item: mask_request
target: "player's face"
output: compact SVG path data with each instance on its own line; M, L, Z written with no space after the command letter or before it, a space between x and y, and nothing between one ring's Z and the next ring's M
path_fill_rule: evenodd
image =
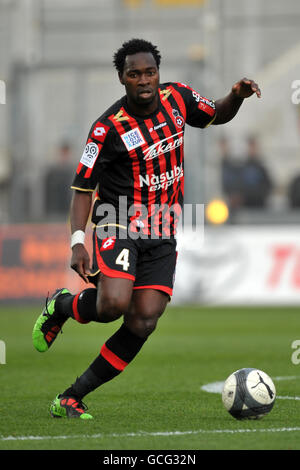
M141 52L133 55L128 55L126 58L123 72L120 76L120 81L125 87L129 105L141 112L143 109L146 114L152 111L156 108L158 101L159 71L152 53L145 53Z

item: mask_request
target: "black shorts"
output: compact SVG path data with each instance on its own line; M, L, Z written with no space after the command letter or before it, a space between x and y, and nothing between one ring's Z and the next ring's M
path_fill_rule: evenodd
M150 288L162 291L172 297L177 257L176 242L175 238L155 240L138 238L136 241L128 237L125 239L121 239L115 236L102 239L97 238L97 233L95 228L93 235L93 264L90 281L97 286L97 279L100 272L107 276L115 278L124 278L134 281L133 289L137 289Z

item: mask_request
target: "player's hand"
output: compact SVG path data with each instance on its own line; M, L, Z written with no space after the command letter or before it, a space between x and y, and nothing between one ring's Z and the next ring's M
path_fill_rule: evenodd
M243 78L243 79L233 85L232 89L232 93L233 93L238 97L243 99L252 96L254 93L259 99L261 96L261 91L257 84L252 80L245 78Z
M90 258L88 253L86 249L83 244L76 244L72 249L71 268L76 271L81 278L87 283L89 283L88 277L87 277L90 273Z

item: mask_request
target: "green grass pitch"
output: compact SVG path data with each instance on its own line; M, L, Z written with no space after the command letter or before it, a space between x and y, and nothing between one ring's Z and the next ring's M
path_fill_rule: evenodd
M52 419L49 413L49 406L52 399L82 373L97 355L104 341L116 330L120 323L79 325L72 320L68 321L53 347L47 353L38 353L32 346L31 333L34 322L43 307L0 307L0 338L6 345L6 364L0 364L1 399L0 404L0 449L8 450L31 449L86 449L159 450L262 449L300 449L300 366L292 363L292 342L300 338L300 308L174 307L170 305L160 321L157 329L145 344L141 352L122 374L86 397L84 401L95 419L91 421ZM242 367L255 367L265 371L274 379L278 397L270 414L261 420L236 421L224 408L219 393L209 393L201 389L203 385L225 380L230 373Z

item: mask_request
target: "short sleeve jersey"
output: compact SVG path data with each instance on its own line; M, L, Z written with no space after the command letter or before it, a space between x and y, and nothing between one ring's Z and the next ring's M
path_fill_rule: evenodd
M215 101L206 98L185 84L179 83L164 83L159 86L159 104L157 110L150 115L141 117L133 114L128 110L126 95L115 103L93 123L71 188L81 191L96 191L92 220L97 225L104 218L98 206L110 204L115 212L116 222L127 220L127 224L134 219L147 233L154 224L159 235L166 229L171 236L175 234L177 221L183 204L184 190L184 133L186 124L199 128L205 128L213 122L216 116ZM165 229L162 222L168 219Z

